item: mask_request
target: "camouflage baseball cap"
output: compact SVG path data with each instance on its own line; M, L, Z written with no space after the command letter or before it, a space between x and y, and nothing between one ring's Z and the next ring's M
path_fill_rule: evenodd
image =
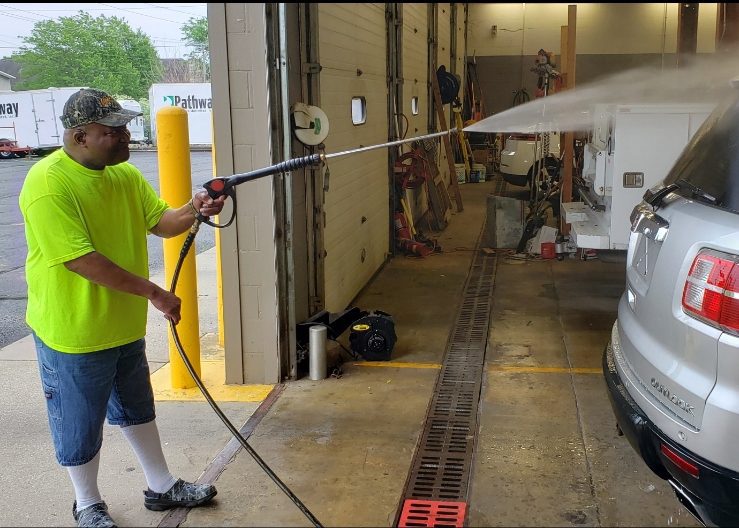
M134 118L143 114L139 112L125 109L112 97L103 91L94 89L82 89L69 97L64 106L60 119L65 129L73 128L95 122L101 124L112 127L117 127L125 125Z

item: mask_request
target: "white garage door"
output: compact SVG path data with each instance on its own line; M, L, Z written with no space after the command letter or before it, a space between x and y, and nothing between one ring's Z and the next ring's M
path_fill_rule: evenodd
M325 142L327 154L386 142L388 133L387 106L385 4L329 4L319 3L319 60L322 67L320 75L320 104L330 120L330 133ZM325 197L325 308L332 312L345 309L385 260L389 245L389 222L388 153L385 148L329 160L329 189ZM366 102L366 118L363 124L355 125L352 121L352 99Z
M408 138L428 134L428 110L429 106L428 95L428 13L429 5L415 3L403 5L402 57L403 73L403 92L402 113L406 120L401 117L400 122L404 128L400 131ZM418 223L428 208L425 185L423 188L406 190L406 197L413 213L413 221ZM405 145L404 152L409 152L411 148L409 143Z
M447 71L451 72L451 65L450 60L451 52L450 48L451 42L451 22L450 18L451 8L449 3L439 3L437 6L438 27L437 52L437 67L444 65ZM450 173L446 150L443 141L439 141L439 145L438 149L439 155L439 160L438 164L440 172L444 177L444 182L450 183ZM450 118L452 117L451 111L451 107L448 103L444 108L447 129L452 129L454 125ZM437 120L437 128L441 131L441 123Z

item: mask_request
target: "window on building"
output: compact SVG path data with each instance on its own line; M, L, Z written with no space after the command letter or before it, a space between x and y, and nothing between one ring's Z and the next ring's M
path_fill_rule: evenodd
M354 125L360 125L366 123L366 101L365 97L352 97L352 104L351 108L352 112L352 121Z

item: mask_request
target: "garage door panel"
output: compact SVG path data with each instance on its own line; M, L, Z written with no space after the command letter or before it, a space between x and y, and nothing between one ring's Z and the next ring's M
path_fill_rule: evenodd
M408 130L404 131L407 137L425 135L428 131L428 4L403 4L403 113L408 119ZM429 208L425 186L419 189L410 189L406 191L406 197L412 212L414 222L419 221ZM412 115L412 97L418 97L418 114ZM410 151L410 145L403 150Z
M385 10L384 4L320 4L319 9L319 59L322 66L320 81L321 91L321 106L329 118L331 129L325 144L328 153L387 142L387 104ZM388 234L390 217L387 166L388 153L384 148L329 160L330 180L325 202L325 306L330 311L343 310L375 273L384 260L388 245ZM352 124L351 102L353 97L364 97L366 104L366 122L360 125Z

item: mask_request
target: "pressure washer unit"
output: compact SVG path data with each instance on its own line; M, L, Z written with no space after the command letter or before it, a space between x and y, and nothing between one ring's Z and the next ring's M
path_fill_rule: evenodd
M397 340L394 323L391 315L379 310L374 310L357 320L352 324L349 338L351 350L368 361L389 361L395 344Z

